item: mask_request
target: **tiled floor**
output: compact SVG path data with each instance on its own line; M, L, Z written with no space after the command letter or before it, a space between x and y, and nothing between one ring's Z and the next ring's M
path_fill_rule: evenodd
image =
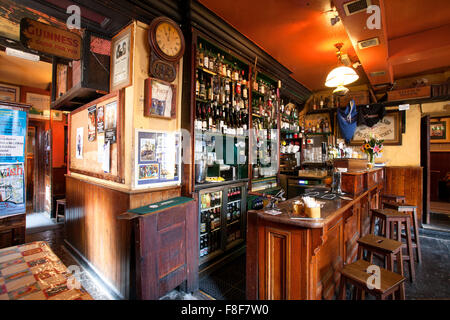
M62 225L58 225L60 226L47 231L32 233L26 235L26 242L41 241L46 241L52 250L61 260L67 267L74 265L79 267L80 272L76 275L75 275L89 294L96 300L108 300L112 299L103 289L100 285L95 282L89 275L85 269L81 267L81 266L67 250L64 246L64 238L63 234L64 230Z
M413 283L406 281L406 299L450 299L450 233L439 232L430 230L420 230L420 236L423 260L421 264L416 264L416 281ZM176 290L172 291L160 299L165 300L206 300L210 299L227 300L245 300L245 255L242 255L224 266L208 275L201 276L199 280L200 290L192 295ZM42 232L27 234L26 242L41 240L46 241L66 266L75 265L80 266L79 279L83 286L95 300L107 300L112 299L102 287L88 274L65 248L63 242L63 229L60 225L58 228ZM408 277L407 267L405 276Z

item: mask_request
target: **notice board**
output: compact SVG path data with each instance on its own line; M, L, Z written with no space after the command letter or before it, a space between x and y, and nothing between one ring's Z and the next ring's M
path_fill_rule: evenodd
M19 108L12 108L10 103L0 103L0 216L4 216L26 212L25 173L25 153L27 130L27 111Z

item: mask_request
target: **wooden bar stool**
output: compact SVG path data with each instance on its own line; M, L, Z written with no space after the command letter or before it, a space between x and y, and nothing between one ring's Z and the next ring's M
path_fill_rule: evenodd
M402 243L398 241L379 236L373 234L369 234L357 240L358 246L358 259L363 259L364 250L366 250L368 254L369 263L372 264L373 262L373 255L376 254L384 258L384 268L390 271L394 272L394 260L398 261L397 262L397 273L403 276ZM404 300L405 294L404 283L402 283L400 290L400 299ZM358 297L362 296L364 292L359 290L355 290L355 297L358 293Z
M66 199L60 199L56 200L56 222L58 222L58 218L64 217L62 218L66 219L65 218ZM62 206L64 207L64 214L59 214L59 207Z
M385 208L397 210L399 212L407 212L412 214L413 230L414 237L412 240L412 245L416 252L416 258L418 263L420 263L422 259L421 258L421 254L419 236L419 229L417 215L417 206L408 204L390 201L383 201L382 208Z
M376 219L378 219L381 221L381 225L379 231L381 231L380 235L390 239L394 239L401 242L402 227L404 223L406 227L405 231L406 237L406 241L407 255L402 255L402 259L409 261L410 279L413 282L415 279L415 270L414 257L411 236L411 217L408 213L400 212L390 209L371 209L370 234L374 234Z
M395 294L398 299L405 299L401 295L402 285L405 279L402 275L382 268L380 268L380 279L379 277L380 284L379 288L375 288L369 289L368 285L368 281L372 274L368 273L367 270L372 264L364 260L358 260L355 262L344 266L341 270L340 286L338 298L341 300L345 300L346 284L349 283L354 285L357 289L373 295L380 300L384 300L391 295Z

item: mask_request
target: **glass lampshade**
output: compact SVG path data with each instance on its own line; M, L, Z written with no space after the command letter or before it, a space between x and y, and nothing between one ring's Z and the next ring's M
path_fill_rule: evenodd
M332 70L328 75L325 84L328 87L334 87L343 86L352 83L358 79L359 77L353 69L349 67L344 66L340 66Z

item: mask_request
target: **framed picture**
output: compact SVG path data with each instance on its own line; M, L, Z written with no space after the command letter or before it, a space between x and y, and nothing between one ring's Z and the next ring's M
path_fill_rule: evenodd
M63 121L63 112L62 112L58 110L52 110L51 112L52 120L55 121Z
M445 118L447 119L440 119L436 121L436 119L431 119L430 124L430 142L433 143L450 143L450 137L449 128L450 118Z
M151 117L167 118L172 119L176 118L176 86L170 83L161 80L157 80L153 78L149 78L145 80L144 91L144 116Z
M372 127L364 126L358 126L355 131L353 138L350 142L350 145L361 145L365 140L369 138L371 134L376 136L378 138L384 140L383 145L402 145L402 120L401 113L397 111L388 111L383 119Z
M179 132L170 132L147 130L142 130L136 129L135 138L136 136L135 151L135 188L157 187L180 184L181 180L181 175L180 171L181 165L181 137Z
M0 83L0 100L4 101L15 102L19 102L20 100L20 87L2 83Z
M133 49L134 41L134 35L133 37L134 30L133 23L125 28L112 38L111 46L110 87L110 92L115 91L128 86L132 84Z

